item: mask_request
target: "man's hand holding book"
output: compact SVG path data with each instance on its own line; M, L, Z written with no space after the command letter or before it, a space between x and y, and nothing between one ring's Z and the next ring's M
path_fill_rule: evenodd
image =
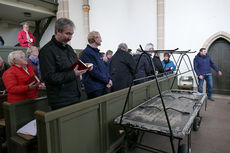
M76 76L79 76L83 74L88 70L90 71L93 70L93 64L91 63L85 63L80 60L79 60L72 65L71 66L69 69L74 70Z

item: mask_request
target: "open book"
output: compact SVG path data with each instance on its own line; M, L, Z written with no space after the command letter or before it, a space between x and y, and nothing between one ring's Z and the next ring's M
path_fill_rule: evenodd
M166 71L166 72L171 71L171 68L167 68Z
M35 81L35 83L39 83L40 82L39 78L35 75L34 75L31 77L26 81L25 80L25 84L29 84Z
M18 133L29 135L36 136L37 135L36 120L35 119L31 121L19 129L17 132Z
M69 67L70 70L73 70L78 64L78 70L84 70L89 68L94 65L92 63L88 64L86 64L79 59L79 60Z

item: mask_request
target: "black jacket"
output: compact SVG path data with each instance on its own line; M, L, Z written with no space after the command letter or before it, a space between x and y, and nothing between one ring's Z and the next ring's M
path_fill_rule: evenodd
M2 91L6 89L3 82L2 77L3 73L8 69L10 68L10 65L8 63L4 62L4 66L2 70L0 70L0 91Z
M153 59L153 63L156 69L156 72L157 70L159 74L162 73L164 73L164 69L161 62L160 58L158 56L154 56Z
M4 41L2 37L0 36L1 45L4 46Z
M46 84L48 100L52 108L54 107L54 108L58 107L58 108L62 107L79 102L80 100L81 92L80 85L80 81L79 77L76 77L74 71L69 69L69 68L73 63L77 61L77 56L71 46L67 45L69 44L64 45L56 40L54 36L53 36L50 42L47 43L41 50L39 54L40 69L41 69L42 78Z
M116 91L121 89L129 87L130 83L131 84L134 74L136 63L132 56L127 52L118 49L112 58L109 66L110 74L113 83L112 90L112 91Z
M138 69L136 75L135 74L137 80L138 79L143 78L149 76L153 74L152 71L153 73L152 69L151 64L152 61L150 61L148 55L144 54L145 55L142 55L138 65ZM146 78L144 79L142 79L135 82L135 84L137 84L145 82L151 79ZM137 63L139 58L140 58L140 54L136 54L135 56L134 54L134 58Z

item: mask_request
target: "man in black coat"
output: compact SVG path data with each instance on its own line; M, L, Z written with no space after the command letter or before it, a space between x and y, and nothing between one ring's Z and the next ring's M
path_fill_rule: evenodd
M112 58L109 66L110 74L113 82L112 91L115 91L123 89L129 87L132 81L135 71L136 63L132 56L128 53L128 48L127 44L123 43L121 43L120 45L119 43L118 49Z
M160 73L164 73L164 69L161 62L159 55L159 53L155 53L153 59L153 63L157 72L158 76L159 78L159 76L163 76L164 75Z
M149 55L144 54L141 58L138 65L137 72L135 76L135 79L139 79L135 81L134 84L138 84L143 83L150 80L149 78L145 78L153 74L152 68L151 66L151 62L148 56ZM137 55L136 53L133 57L137 63L141 55L139 52L140 51L137 51Z
M78 77L87 71L85 70L78 70L78 65L72 69L72 65L78 60L77 56L71 46L67 44L72 38L74 31L74 23L70 20L66 18L59 18L55 24L55 34L52 38L41 50L39 54L40 67L43 81L45 82L47 91L48 100L49 104L53 110L57 109L73 104L80 102L81 93L80 82L80 77Z
M2 77L3 73L8 69L10 68L10 65L3 60L1 56L0 57L0 94L4 95L5 93L6 95L6 89L3 82Z

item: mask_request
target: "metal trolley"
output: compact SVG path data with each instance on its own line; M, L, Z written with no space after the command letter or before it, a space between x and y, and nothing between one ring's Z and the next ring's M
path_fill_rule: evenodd
M199 115L200 109L205 101L205 111L207 106L207 99L206 95L194 91L176 90L172 90L173 85L177 76L188 72L192 71L196 82L198 84L189 56L186 54L195 52L185 51L178 51L178 48L173 50L156 50L153 52L167 52L171 54L179 54L179 57L177 61L175 59L173 55L173 57L177 67L176 75L172 76L174 77L170 90L162 92L160 88L159 83L157 77L155 79L159 93L160 94L156 96L139 105L131 110L125 113L126 106L133 82L130 86L123 109L121 116L117 117L114 121L114 123L120 125L124 129L125 135L124 146L122 150L125 153L129 151L127 146L128 142L132 142L134 146L147 151L155 153L159 152L166 153L165 151L155 148L141 144L141 138L139 142L137 139L140 133L144 134L144 132L154 133L160 135L169 137L171 146L172 152L175 153L174 140L177 139L178 141L178 153L187 153L191 152L191 129L198 130L202 119ZM155 68L149 55L147 51L144 51L140 45L142 53L138 60L136 68L137 69L140 59L144 54L148 55L151 62L152 68L155 75ZM181 73L179 69L181 64L182 60L184 60L188 69L188 71ZM181 140L187 135L188 137L187 144L181 144ZM135 139L129 134L134 132L137 133ZM184 57L187 57L190 67L190 69ZM167 77L171 77L169 76L166 74ZM130 140L130 136L132 137Z

